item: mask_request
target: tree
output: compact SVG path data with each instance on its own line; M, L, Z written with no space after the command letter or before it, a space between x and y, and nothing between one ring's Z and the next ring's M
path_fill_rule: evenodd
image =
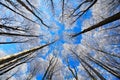
M76 34L71 37L75 37L81 34L89 31L104 25L109 23L120 19L119 15L120 17L120 12L116 14L98 23L86 29L85 29L79 33Z

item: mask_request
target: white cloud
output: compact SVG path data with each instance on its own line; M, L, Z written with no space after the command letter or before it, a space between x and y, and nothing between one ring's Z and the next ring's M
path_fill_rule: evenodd
M0 58L6 56L6 53L2 50L0 50Z

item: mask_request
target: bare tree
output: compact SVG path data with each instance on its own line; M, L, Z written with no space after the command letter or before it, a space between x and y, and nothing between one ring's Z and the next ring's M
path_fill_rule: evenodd
M52 78L56 71L56 69L55 69L58 63L58 59L55 59L55 57L52 57L49 62L48 66L43 76L42 80L47 80L45 79L52 80Z
M37 48L32 48L32 49L21 52L20 53L9 56L6 56L0 59L1 71L1 75L7 72L17 66L24 63L30 59L32 58L30 57L29 58L29 54L31 56L31 54L34 54L32 53L43 48L49 45L55 43L53 42L51 43L49 43L45 45L36 47ZM18 62L21 60L24 60L22 62ZM27 57L28 56L28 59ZM13 67L13 65L14 65L14 66Z
M104 25L115 21L120 19L119 15L120 17L120 12L117 13L113 15L114 16L109 17L98 23L92 26L91 26L88 28L74 35L71 36L74 37L75 37L81 34L85 33L94 29L100 27Z

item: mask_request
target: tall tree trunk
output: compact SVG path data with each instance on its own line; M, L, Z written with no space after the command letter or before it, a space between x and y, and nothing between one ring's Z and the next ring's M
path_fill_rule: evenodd
M94 58L87 56L88 59L94 62L98 65L101 66L101 67L109 72L120 79L120 74L115 71L106 65L99 61L94 59Z
M15 54L7 56L0 58L0 65L4 64L8 62L21 57L32 52L34 52L43 48L50 45L50 44L54 44L52 43L57 42L55 41L50 43L49 43L42 46L40 46L33 48L29 50L26 50L22 52Z
M120 19L120 12L119 12L115 14L114 15L109 17L102 21L86 29L85 29L82 31L74 35L71 36L74 37L75 37L79 35L87 32L102 26L109 23L113 22Z

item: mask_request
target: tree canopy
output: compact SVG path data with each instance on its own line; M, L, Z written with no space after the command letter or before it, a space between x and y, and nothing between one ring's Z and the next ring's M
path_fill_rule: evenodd
M0 80L119 80L120 78L120 0L0 0Z

